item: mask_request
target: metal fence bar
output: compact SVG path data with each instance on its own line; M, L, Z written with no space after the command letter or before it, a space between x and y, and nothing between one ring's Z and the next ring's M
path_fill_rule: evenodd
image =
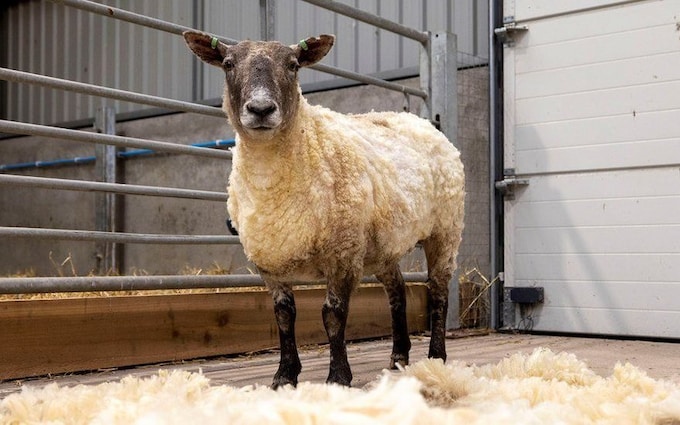
M412 28L369 13L362 10L337 1L327 0L303 0L303 1L334 12L369 24L395 33L417 41L425 45L429 40L427 33Z
M21 170L35 168L43 168L59 166L79 165L90 164L96 162L96 156L92 156L65 158L41 161L24 162L9 164L0 164L0 172ZM226 147L231 147L235 146L235 139L219 139L207 142L192 143L191 146L214 149ZM156 152L149 149L133 149L135 150L121 151L117 151L117 158L121 159L125 159L148 156L156 154Z
M80 230L15 227L0 226L0 237L44 239L74 240L79 241L91 241L95 242L100 241L119 243L154 244L176 244L185 245L192 244L223 245L228 244L233 245L240 244L238 236L218 235L180 235L146 234L117 233Z
M217 192L200 190L126 184L95 182L77 180L24 176L5 174L0 174L0 186L30 187L52 189L92 192L100 192L136 195L164 197L216 201L224 202L228 199L228 195L223 192Z
M231 152L171 143L134 138L93 133L82 131L65 129L56 127L37 125L5 120L0 120L0 132L3 132L57 138L88 143L93 143L106 144L129 148L138 148L151 149L164 152L172 153L193 155L213 158L228 159L232 158Z
M103 276L81 277L41 277L19 278L0 278L0 294L20 294L66 292L134 291L212 288L232 288L261 286L265 284L259 275L249 274L235 275L174 275L140 276ZM427 282L427 272L412 272L403 274L404 280L408 282ZM375 277L365 277L361 283L379 283ZM323 280L313 282L299 282L305 285L324 284Z
M63 292L131 291L146 290L192 289L203 288L226 288L263 286L263 281L259 275L159 275L155 276L104 276L82 277L40 277L18 278L0 278L0 294L23 294Z
M331 66L317 63L310 68L327 73L361 82L367 84L378 86L383 88L416 96L426 99L428 96L426 92L420 89L405 86L400 84L394 83L374 77L345 70Z
M50 0L55 3L62 4L79 9L88 11L97 14L124 21L160 30L166 32L180 35L185 31L194 29L189 27L172 23L114 7L100 4L92 1L82 0ZM221 41L227 44L236 44L240 40L214 35Z
M87 0L50 0L57 3L113 18L179 35L188 30L195 30L192 28L171 23L114 7L106 6ZM427 98L427 93L421 90L385 81L380 79L322 64L316 64L308 68L368 84L373 84L388 89L413 95L423 98ZM411 38L417 35L416 39L422 43L427 42L428 38L427 34L384 19L374 16L382 26L391 24L397 27L405 29L411 34ZM215 35L219 40L229 44L237 44L237 40ZM358 9L350 8L368 16L373 16ZM321 2L323 7L330 2Z
M181 101L105 87L26 72L0 67L0 79L13 82L33 84L58 89L71 91L83 94L109 98L124 101L132 102L181 111L225 118L225 114L220 108L188 102Z

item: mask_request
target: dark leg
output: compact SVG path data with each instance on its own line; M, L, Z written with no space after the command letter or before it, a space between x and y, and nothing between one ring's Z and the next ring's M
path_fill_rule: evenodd
M445 339L446 321L446 317L448 309L448 280L433 280L431 277L428 281L428 296L430 320L431 332L431 337L428 355L429 358L440 358L445 361L447 357L446 352Z
M455 257L460 239L460 229L456 229L446 236L433 235L423 242L428 265L428 295L431 336L428 358L440 358L445 361L447 357L445 343L446 317L448 308L449 282L455 268Z
M274 389L288 384L296 386L298 381L298 376L301 370L301 363L298 354L295 337L295 328L296 310L294 296L291 288L282 286L271 290L272 296L274 300L274 307L275 315L279 331L280 346L281 354L279 367L274 377L272 387Z
M350 386L352 379L352 375L347 356L345 340L345 330L348 313L350 291L353 286L338 288L332 288L330 284L322 310L323 321L330 344L330 359L329 374L327 379L327 383L336 383L341 385ZM341 287L346 282L340 282Z
M411 343L409 338L406 313L406 303L405 284L397 263L389 268L385 273L375 275L382 284L383 284L388 297L391 311L393 347L390 362L390 369L397 369L396 363L406 366L409 362L409 352L411 347Z

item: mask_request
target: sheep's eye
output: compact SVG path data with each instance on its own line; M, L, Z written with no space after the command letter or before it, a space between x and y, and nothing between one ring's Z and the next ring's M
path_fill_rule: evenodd
M223 62L223 65L224 69L229 70L233 69L234 68L234 64L233 60L229 59L230 58L225 58Z
M299 68L299 66L297 62L290 62L288 65L288 70L292 72L297 72Z

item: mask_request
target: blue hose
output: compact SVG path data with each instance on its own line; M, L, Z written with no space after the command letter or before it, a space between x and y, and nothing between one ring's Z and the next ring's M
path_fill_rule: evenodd
M5 171L9 171L22 170L36 168L43 168L74 165L88 164L96 162L96 156L88 156L86 157L79 157L44 161L26 162L10 164L4 164L0 165L0 172ZM211 141L195 143L191 145L195 147L212 148L218 148L231 147L235 146L235 139L219 139ZM156 154L158 152L148 149L137 149L139 150L123 151L117 153L117 157L121 159L126 159Z

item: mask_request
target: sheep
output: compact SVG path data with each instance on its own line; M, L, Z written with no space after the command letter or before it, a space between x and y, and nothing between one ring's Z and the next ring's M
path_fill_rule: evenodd
M295 282L325 279L328 285L321 315L330 345L330 362L327 382L350 386L352 375L346 352L345 331L350 297L363 275L375 275L385 288L391 311L393 345L389 368L408 364L411 345L407 328L405 285L397 262L420 242L428 263L428 295L431 335L428 357L446 360L445 332L449 282L454 270L463 227L464 199L464 174L459 152L430 122L409 113L381 112L347 115L309 104L302 95L297 76L300 68L315 64L327 54L336 40L332 34L308 38L290 47L278 42L244 41L230 46L203 32L188 31L183 34L189 49L204 62L221 68L225 74L223 108L237 135L229 181L227 208L249 260L256 265L272 297L280 342L280 361L271 388L297 384L301 366L295 339L296 308L292 286Z

